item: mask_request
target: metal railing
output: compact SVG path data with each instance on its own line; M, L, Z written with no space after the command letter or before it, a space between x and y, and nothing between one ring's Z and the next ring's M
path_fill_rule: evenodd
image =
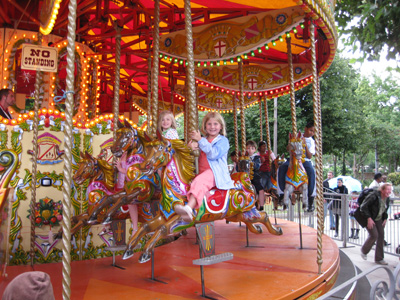
M327 299L348 286L355 283L362 278L375 271L379 269L383 269L387 272L389 279L389 284L385 281L381 280L374 283L371 288L369 295L370 295L370 300L381 299L392 299L399 300L400 291L396 289L396 281L399 285L400 263L393 272L389 267L385 266L375 266L370 269L363 272L357 275L351 279L334 288L317 299L322 300Z
M368 236L367 230L359 225L356 220L353 220L349 215L349 206L351 199L351 195L331 193L324 193L325 199L328 201L336 201L340 202L339 226L337 231L331 229L331 224L336 228L335 219L331 221L331 217L335 218L335 214L330 215L331 211L327 209L328 203L327 201L324 205L324 233L333 239L342 241L342 247L347 248L348 244L362 246ZM396 204L391 204L388 213L389 217L385 227L385 242L384 252L388 254L394 255L399 257L400 255L396 250L400 244L400 219L395 219L395 215L400 212L400 205ZM267 204L263 207L273 221L274 217L299 223L298 205L289 205L288 210L273 210L273 202ZM300 223L305 226L308 226L316 229L317 225L317 215L316 210L311 213L301 211ZM351 229L359 229L358 235L358 239L350 238L351 234Z

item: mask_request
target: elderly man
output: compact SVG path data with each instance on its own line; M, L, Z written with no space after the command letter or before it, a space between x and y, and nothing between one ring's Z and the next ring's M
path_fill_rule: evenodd
M385 183L380 186L378 190L371 192L365 199L361 205L360 209L362 213L367 219L367 230L369 235L361 249L361 255L364 260L367 260L367 255L376 241L375 259L375 263L383 265L387 265L387 263L384 259L384 253L383 249L384 243L384 229L388 216L387 211L390 204L389 197L392 191L392 185L389 183Z
M13 118L9 111L8 110L9 106L15 105L15 99L14 94L11 89L1 89L0 92L0 116L7 119L11 119Z

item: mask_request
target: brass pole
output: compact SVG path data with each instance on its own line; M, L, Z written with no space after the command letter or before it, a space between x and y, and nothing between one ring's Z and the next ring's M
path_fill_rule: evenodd
M318 94L318 77L316 57L315 36L315 27L312 21L310 19L310 29L311 51L313 82L312 80L313 100L313 108L315 131L315 136L314 134L316 152L315 157L315 164L317 195L316 194L317 212L317 255L318 273L322 274L322 265L323 261L322 256L322 236L324 228L324 219L323 196L323 181L322 146L322 142L321 117L320 119L321 111L320 102Z
M259 113L260 125L259 123L260 127L260 141L263 141L263 125L262 108L262 100L260 95L259 99L258 104L259 102Z
M188 105L189 114L188 115L188 131L190 132L194 131L198 129L197 113L195 84L194 63L193 41L192 22L191 9L191 5L190 0L185 0L184 3L185 20L186 40L187 59L186 63L187 79L187 92L186 105Z
M37 170L37 165L38 147L37 143L33 143L33 153L32 170L31 193L31 199L30 206L31 212L30 216L31 226L30 249L31 267L34 263L35 253L35 231L36 227L35 218L36 194ZM41 71L37 70L36 72L35 85L35 93L34 112L33 135L33 141L38 141L38 125L39 121L38 112L40 104L39 103L40 84L41 78ZM42 43L42 34L38 32L38 44L41 45Z
M157 125L158 105L158 89L159 67L159 34L160 12L160 0L155 0L154 5L154 20L153 43L153 56L152 81L151 87L152 93L152 98L150 124L148 124L149 128L149 134L156 134Z
M75 58L76 16L77 0L69 0L68 33L67 39L68 43L67 48L67 76L66 81L65 122L64 143L65 149L63 173L63 213L63 217L62 228L63 232L62 243L62 266L63 277L62 281L63 291L62 290L64 300L69 300L71 295L71 291L70 287L71 283L71 254L71 226L72 208L70 196L71 196L72 178L72 166L73 124L72 119L74 111L74 80Z
M113 136L114 142L116 139L116 133L118 128L119 110L120 99L119 95L120 91L120 69L121 47L121 33L122 29L115 21L114 25L116 32L115 42L116 44L115 69L115 74L114 93L114 97L113 112L114 116L113 121L114 125L113 130ZM113 158L114 162L116 160L115 155Z
M244 103L243 84L243 65L241 60L238 64L239 70L239 84L240 100L240 104L241 122L241 126L242 146L242 151L244 152L246 148L246 127L245 122ZM242 155L244 154L243 152Z
M287 44L288 60L289 65L290 81L290 103L291 111L292 131L295 135L297 131L296 110L295 95L294 80L293 63L292 59L291 40L291 38L287 36L286 40Z
M237 114L236 95L233 95L233 108L234 126L235 144L236 157L236 161L239 161L239 144L238 133L238 129Z
M151 98L152 92L151 86L152 78L152 73L151 68L152 64L151 49L149 45L148 64L148 72L147 76L148 80L147 101L148 101L147 106L147 133L149 133L151 132L150 125L152 120L151 119L151 108L152 96Z

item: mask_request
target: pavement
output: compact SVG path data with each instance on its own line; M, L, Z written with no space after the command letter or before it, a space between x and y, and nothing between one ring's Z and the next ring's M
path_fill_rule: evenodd
M368 271L375 267L380 265L376 264L374 260L374 247L367 256L367 260L364 260L361 256L361 247L357 245L349 245L345 248L342 247L342 241L336 241L337 244L340 250L348 256L355 266L359 268L361 272ZM385 281L389 284L390 283L389 278L387 271L383 268L378 268L380 269L375 270L367 275L367 278L371 285L378 281ZM400 262L399 257L385 253L384 261L388 262L387 267L391 270L392 274Z

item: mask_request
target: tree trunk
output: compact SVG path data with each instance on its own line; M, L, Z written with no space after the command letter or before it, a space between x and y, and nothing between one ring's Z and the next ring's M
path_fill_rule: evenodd
M353 178L357 178L357 174L358 176L357 171L356 158L356 154L354 152L353 157Z
M379 171L379 160L378 149L378 145L376 141L375 143L375 173L378 173Z
M342 175L345 176L346 174L346 169L345 154L345 150L343 151L342 164Z
M334 169L334 175L336 178L337 174L337 159L336 155L333 155Z

